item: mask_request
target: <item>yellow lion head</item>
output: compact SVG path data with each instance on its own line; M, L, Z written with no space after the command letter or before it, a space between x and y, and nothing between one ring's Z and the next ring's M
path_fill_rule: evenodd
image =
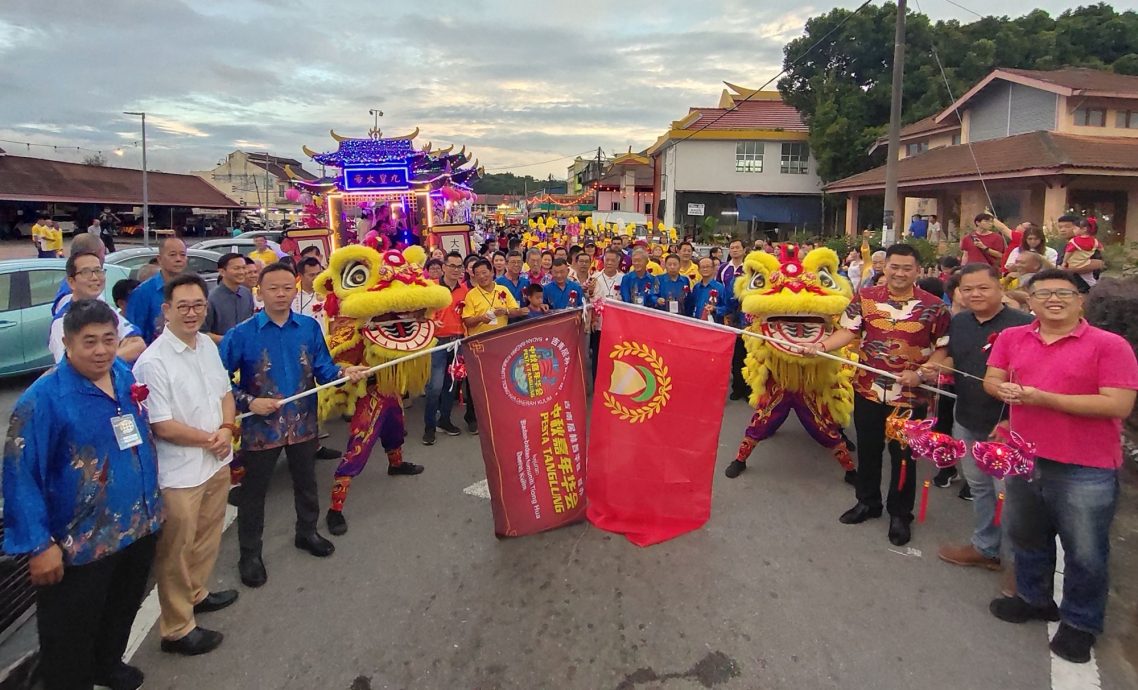
M834 320L845 310L852 298L852 289L847 279L838 273L840 259L832 249L817 247L800 260L796 255L796 248L790 247L782 260L764 252L752 252L745 258L743 274L735 282L734 291L743 312L751 316L762 334L793 343L800 344L821 342L832 330ZM770 341L771 346L783 354L797 355L783 345Z

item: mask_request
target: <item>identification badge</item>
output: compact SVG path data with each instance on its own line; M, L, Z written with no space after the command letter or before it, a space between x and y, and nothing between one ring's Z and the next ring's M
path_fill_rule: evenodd
M643 295L638 294L634 296L634 303L637 305L644 305L644 299Z
M679 302L676 300L668 300L668 311L673 314L679 314Z
M110 421L120 450L126 450L141 445L142 438L134 416L130 414L112 417Z

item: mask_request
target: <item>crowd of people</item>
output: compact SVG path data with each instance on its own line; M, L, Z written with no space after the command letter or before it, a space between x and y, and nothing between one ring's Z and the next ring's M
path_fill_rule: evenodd
M57 365L28 388L14 408L4 460L4 549L29 556L30 577L37 590L43 679L47 689L101 686L139 688L143 673L121 659L151 571L159 586L161 648L169 653L202 654L218 647L224 636L198 624L198 617L234 604L238 591L210 591L227 499L237 503L240 580L250 588L268 582L261 549L268 479L283 450L296 498L295 547L321 558L333 554L334 544L319 534L314 460L340 454L322 446L315 395L284 403L282 399L341 377L360 380L366 368L338 366L329 354L320 299L313 285L327 258L312 248L285 257L227 254L218 261L218 284L212 289L186 269L186 245L177 237L162 240L153 274L113 286L113 305L104 302L106 245L93 233L73 240L49 340ZM887 434L887 418L901 408L918 418L935 413L956 437L971 442L1013 432L1037 445L1036 475L998 482L980 472L971 454L960 463L976 513L971 541L940 548L943 561L1010 573L990 611L1005 621L1062 620L1051 649L1071 661L1085 661L1102 627L1107 591L1108 533L1118 494L1117 470L1121 463L1120 420L1130 413L1138 386L1138 362L1125 340L1085 323L1081 301L1104 266L1092 223L1064 215L1058 226L1068 243L1062 255L1048 251L1041 231L1028 222L1012 229L983 213L960 243L964 261L944 259L930 276L913 247L903 243L872 253L867 242L843 261L843 272L856 288L850 306L821 344L800 348L803 356L855 347L860 361L886 374L859 370L854 387L858 453L854 504L839 520L854 525L890 514L889 541L900 546L911 539L916 480L911 450ZM733 291L748 247L738 238L699 257L690 240L668 245L619 235L570 243L489 228L476 252L431 251L424 275L451 290L451 304L433 317L440 345L587 303L615 299L685 318L743 327L747 324ZM433 353L423 409L423 445L435 445L438 431L458 437L453 361L446 350ZM1061 606L1054 603L1055 534L1063 541L1067 573ZM731 401L747 397L741 336L734 355ZM586 320L594 378L604 314L593 313ZM955 411L936 408L921 385L955 390ZM463 418L467 434L479 433L472 404ZM889 451L888 488L882 496L882 463ZM776 253L784 248L760 241L752 247ZM941 473L937 486L949 486L956 475ZM1003 522L998 518L1000 493L1007 494ZM234 479L242 490L230 498Z

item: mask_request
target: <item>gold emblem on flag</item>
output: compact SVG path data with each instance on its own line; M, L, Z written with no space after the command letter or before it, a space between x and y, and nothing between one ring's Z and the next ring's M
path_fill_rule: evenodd
M608 390L603 392L604 406L620 419L634 424L647 421L660 412L670 399L672 382L667 365L654 349L640 343L624 341L615 346L608 355L613 360L613 369ZM627 399L631 404L624 404L618 397Z

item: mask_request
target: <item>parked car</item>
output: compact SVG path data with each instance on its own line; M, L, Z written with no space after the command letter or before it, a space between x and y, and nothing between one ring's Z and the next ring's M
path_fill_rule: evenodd
M51 307L60 285L66 275L64 259L16 259L0 261L0 376L8 376L50 368L54 361L47 345L52 318ZM120 266L107 265L105 296L108 303L112 302L111 290L117 281L128 277L129 269Z
M279 244L283 238L284 230L280 229L272 229L270 230L256 230L246 231L239 234L233 239L251 239L258 236L265 236L270 242Z
M62 215L54 215L51 220L58 222L61 230L64 235L73 235L76 231L76 225L74 221L70 216ZM37 221L34 217L31 220L18 224L17 229L22 237L31 237L33 227Z
M195 244L192 248L217 252L223 254L233 252L247 256L257 248L250 233L244 233L238 236L230 238L223 238L207 239ZM285 253L281 250L279 243L269 238L267 246L280 256Z
M218 279L218 271L217 264L222 254L216 251L202 249L197 245L187 249L187 271L195 273L204 279L211 291L216 284ZM125 249L106 255L105 263L123 267L129 271L129 277L137 279L139 269L158 256L158 247L140 247Z

